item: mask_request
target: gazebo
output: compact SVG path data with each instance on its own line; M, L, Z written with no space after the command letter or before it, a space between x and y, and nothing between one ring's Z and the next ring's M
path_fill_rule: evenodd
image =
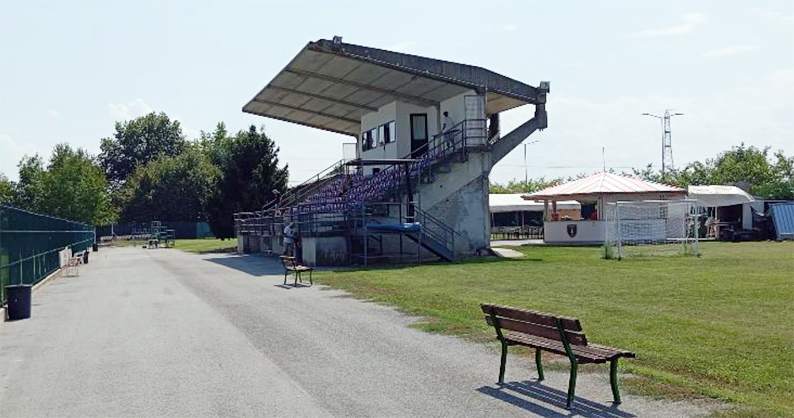
M574 181L551 187L523 196L524 200L543 201L544 207L544 242L556 244L600 244L605 240L606 223L599 215L604 213L605 205L610 202L623 201L680 199L686 196L686 190L674 186L643 180L634 177L604 172L600 172ZM582 203L580 220L559 216L557 202L564 200L574 200Z

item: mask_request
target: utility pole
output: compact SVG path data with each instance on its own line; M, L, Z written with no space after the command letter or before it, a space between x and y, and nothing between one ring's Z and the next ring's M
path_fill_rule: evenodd
M685 115L682 113L672 113L671 109L666 109L663 116L647 113L642 113L641 115L654 117L661 120L662 124L662 158L661 173L664 175L666 171L674 169L671 136L670 119L674 116Z

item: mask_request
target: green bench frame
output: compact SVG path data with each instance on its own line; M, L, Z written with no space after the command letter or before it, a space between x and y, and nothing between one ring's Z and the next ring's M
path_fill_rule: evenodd
M635 358L635 354L625 350L588 343L586 336L582 329L579 319L547 313L491 304L481 304L481 308L485 315L486 322L495 328L497 338L502 344L501 360L498 384L503 384L507 357L508 347L512 345L521 345L535 349L535 359L540 382L544 380L541 351L568 356L571 366L566 408L570 409L574 401L578 364L610 362L610 381L615 404L621 403L618 386L617 367L619 357Z

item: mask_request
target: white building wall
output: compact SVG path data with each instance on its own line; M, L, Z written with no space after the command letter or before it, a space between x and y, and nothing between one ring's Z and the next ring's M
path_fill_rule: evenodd
M379 145L381 140L379 137L379 144L370 150L364 151L362 147L363 143L363 133L386 123L393 121L397 122L397 103L393 102L383 106L376 112L371 112L363 115L361 119L361 125L362 133L359 137L358 144L359 154L362 159L387 159L402 158L398 150L399 136L395 142ZM365 167L363 172L367 175L371 174L373 167ZM397 135L399 135L400 128L396 126Z
M411 135L410 114L426 114L428 126L428 139L432 139L433 136L437 134L439 130L438 117L438 113L436 107L423 107L407 103L398 102L397 105L397 123L396 123L398 150L401 158L410 154L411 150Z
M469 90L461 94L452 98L442 101L440 105L439 123L438 127L440 128L443 121L443 112L447 110L456 125L465 119L465 101L464 97L470 95L476 95L476 91ZM484 114L481 118L485 118Z

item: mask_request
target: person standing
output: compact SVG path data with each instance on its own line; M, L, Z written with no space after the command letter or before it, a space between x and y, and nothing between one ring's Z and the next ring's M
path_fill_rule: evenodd
M451 131L455 125L454 121L449 115L449 111L443 111L443 120L442 131L447 147L454 149L454 132Z
M284 247L284 251L283 255L288 256L293 256L294 254L295 232L293 226L294 226L292 222L289 222L285 227L283 231L284 238L283 239Z

